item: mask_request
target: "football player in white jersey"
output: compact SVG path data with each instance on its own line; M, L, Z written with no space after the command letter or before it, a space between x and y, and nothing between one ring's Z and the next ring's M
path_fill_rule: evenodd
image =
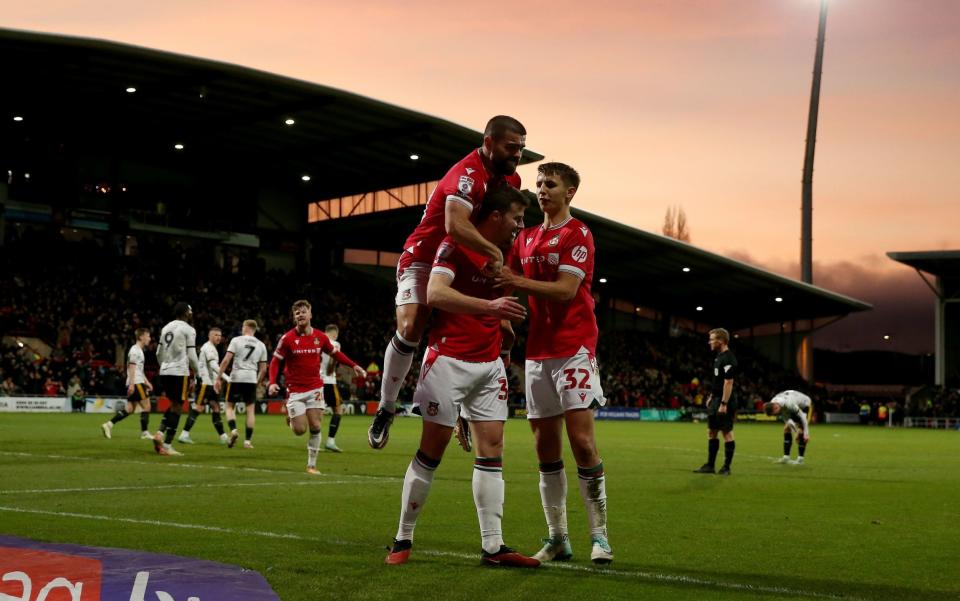
M781 415L784 421L783 440L783 457L777 462L784 464L804 464L806 446L810 439L809 423L812 416L812 402L809 396L800 392L792 390L787 390L776 395L768 402L764 404L764 412L769 416ZM798 456L795 461L791 461L790 457L792 442L792 434L796 436L798 448Z
M120 408L112 419L102 424L101 428L104 436L108 439L112 438L112 430L114 425L135 411L135 405L139 405L141 409L140 421L142 434L141 438L151 439L148 423L151 406L149 394L153 390L153 386L146 377L144 371L144 364L145 360L143 350L150 342L151 336L149 330L145 328L138 328L135 332L136 342L130 349L128 353L127 376L126 382L128 396L124 407Z
M328 438L323 448L338 453L343 451L336 445L335 438L341 422L342 410L342 401L337 384L336 370L338 362L325 352L321 358L321 374L324 386L324 398L327 404L331 409L332 415L328 430ZM338 325L330 324L325 327L325 333L330 340L336 352L341 351L341 345L337 340L339 332Z
M225 374L232 361L233 367L224 397L227 406L226 411L230 431L228 443L229 448L233 447L239 435L236 425L235 405L239 402L245 403L246 424L244 448L253 449L252 440L255 423L255 407L258 386L262 381L267 370L268 355L265 345L254 336L258 328L256 320L247 319L243 322L242 335L232 339L220 367L220 373ZM215 390L219 393L223 382L218 379L215 384Z
M226 444L228 439L223 426L219 396L215 389L214 385L220 376L220 356L217 348L222 339L222 333L220 328L214 327L208 331L208 340L199 350L200 380L200 385L193 404L190 409L186 423L177 441L186 444L194 444L190 432L200 413L204 411L203 405L208 403L212 412L212 423L219 437L221 444Z
M183 302L175 304L173 312L174 319L163 328L158 345L157 356L160 363L159 379L161 392L170 400L170 405L163 417L160 429L153 438L154 446L157 453L163 455L183 455L172 447L183 405L194 388L194 378L199 372L199 366L196 350L196 330L190 325L193 315L191 306Z

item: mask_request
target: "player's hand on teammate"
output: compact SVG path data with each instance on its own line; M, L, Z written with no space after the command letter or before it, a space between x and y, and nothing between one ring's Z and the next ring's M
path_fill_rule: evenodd
M491 256L484 267L483 271L493 275L500 274L504 266L504 261L502 252L498 249L495 249L495 255Z
M356 364L353 368L354 371L358 377L366 378L368 374L366 370L360 366Z
M519 303L516 297L502 297L488 301L488 314L501 319L516 320L521 320L525 318L527 310L523 305Z
M510 288L515 288L519 280L520 276L516 274L508 267L503 267L495 279L494 277L495 282L494 289Z
M274 397L278 394L279 390L279 385L275 383L269 385L267 393L269 397Z

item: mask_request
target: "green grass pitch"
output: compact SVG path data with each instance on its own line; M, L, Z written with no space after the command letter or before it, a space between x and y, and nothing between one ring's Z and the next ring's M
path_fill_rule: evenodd
M117 425L111 441L103 439L98 426L108 415L0 415L0 533L49 541L134 549L221 561L260 571L284 601L324 599L602 600L611 599L703 600L798 599L941 600L960 599L960 432L829 426L813 426L807 466L774 465L782 450L780 428L767 424L740 424L737 428L737 453L730 479L690 473L706 459L704 424L597 422L597 439L606 466L610 540L616 559L604 570L589 563L588 531L571 456L565 455L570 491L568 503L574 561L521 572L485 567L479 563L479 533L471 494L472 458L453 443L438 470L431 495L419 520L411 562L404 566L384 566L385 550L396 530L402 477L419 439L419 418L397 419L385 450L369 450L365 438L369 417L345 417L337 441L345 453L320 453L320 477L305 475L306 439L292 436L279 416L259 416L253 450L219 446L207 415L192 430L196 445L177 445L185 457L167 458L154 455L150 442L140 440L136 416ZM545 533L531 433L522 419L507 422L504 461L506 492L504 527L506 543L525 553L534 553Z

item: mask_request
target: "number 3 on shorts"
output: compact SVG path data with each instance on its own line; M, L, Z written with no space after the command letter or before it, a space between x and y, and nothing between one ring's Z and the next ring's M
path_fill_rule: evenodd
M581 368L577 369L568 369L563 370L566 380L563 390L570 390L576 388L588 390L592 387L589 384L590 372L586 369ZM578 385L577 378L578 373L583 375Z

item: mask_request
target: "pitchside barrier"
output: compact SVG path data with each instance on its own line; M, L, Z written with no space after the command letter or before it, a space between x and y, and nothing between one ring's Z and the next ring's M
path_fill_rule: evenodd
M935 429L960 429L960 418L947 418L909 417L905 417L903 423L904 427L930 428Z
M85 397L82 409L74 407L71 399L63 396L18 396L16 397L0 397L0 412L39 413L53 413L77 411L92 413L114 414L126 401L126 397ZM285 401L276 399L258 401L255 405L256 414L285 414ZM162 413L169 409L170 402L164 395L159 398L151 400L151 412ZM343 414L362 413L357 408L361 403L343 402ZM240 403L235 406L237 414L244 414L246 410L245 404ZM204 411L210 413L210 406L205 404ZM135 412L140 412L139 405L135 405Z

